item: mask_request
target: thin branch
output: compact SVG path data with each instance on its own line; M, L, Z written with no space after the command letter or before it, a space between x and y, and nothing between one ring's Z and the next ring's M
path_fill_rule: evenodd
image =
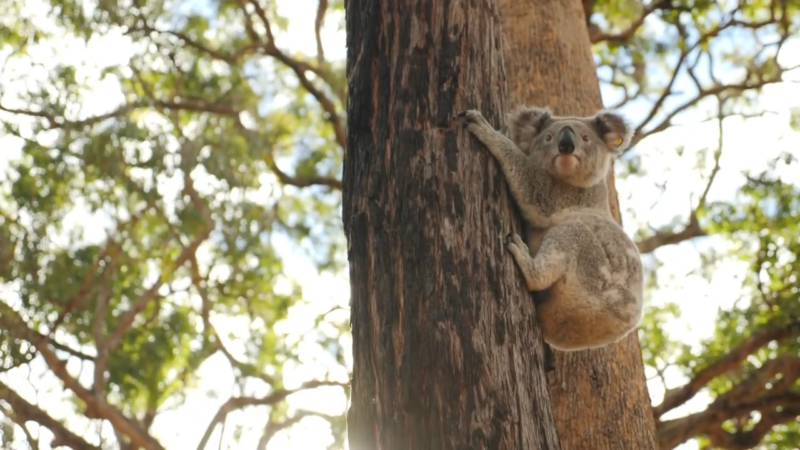
M94 125L108 119L121 117L137 109L151 107L158 107L171 110L184 110L196 112L205 112L228 116L237 116L239 112L230 106L223 104L211 104L203 102L197 102L181 101L177 102L154 99L145 99L119 106L116 110L81 120L69 120L46 112L11 108L6 107L0 104L0 110L14 114L42 118L46 120L50 129L79 128Z
M718 139L717 148L714 153L714 165L709 176L704 189L698 201L697 206L689 213L689 223L684 226L680 231L672 233L666 232L657 232L653 235L641 241L637 242L637 246L641 254L649 253L660 247L675 244L695 238L707 235L700 225L697 216L699 211L705 208L708 194L717 175L720 169L720 162L724 141L724 134L723 121L725 117L723 110L724 100L718 97L718 112L717 116L718 134Z
M800 335L800 321L794 321L787 325L772 327L768 327L755 331L725 355L705 368L697 372L691 380L683 386L667 391L662 402L653 408L653 415L657 418L690 400L695 395L713 379L727 372L735 369L750 355L760 348L773 341L777 341Z
M271 394L263 398L249 397L232 397L223 404L219 409L208 426L197 448L199 450L203 450L217 425L223 421L230 412L252 406L271 406L283 401L290 395L306 390L327 386L334 386L347 387L348 383L337 382L333 381L311 381L305 383L298 388L294 389L278 389Z
M317 48L317 59L319 64L322 65L325 61L325 57L323 45L322 46L321 32L328 6L328 0L318 0L318 6L315 21L315 36Z
M256 448L258 450L266 450L267 446L275 434L294 425L306 417L314 415L310 412L298 412L294 416L279 423L269 422L260 438Z
M256 50L258 46L255 44L246 45L232 52L223 52L206 46L191 38L184 33L178 31L168 30L161 30L151 26L143 21L142 25L130 27L124 34L128 35L138 32L149 34L153 33L169 35L178 38L187 46L198 50L216 60L222 61L230 65L234 65L238 63L241 58Z
M688 56L706 42L715 37L725 30L735 26L753 29L758 29L774 24L772 20L745 23L734 18L738 8L729 15L730 19L722 21L720 25L702 34L693 44L682 50L678 60L674 67L672 77L660 96L654 104L646 118L637 128L632 142L631 147L648 136L663 131L672 125L672 119L681 112L695 105L705 98L712 96L718 96L729 91L757 90L767 85L782 81L782 74L792 68L780 68L775 75L767 76L758 72L759 67L748 67L745 75L740 83L726 85L715 83L711 88L699 89L696 96L680 105L668 114L661 122L647 130L645 129L659 112L665 101L672 93L672 88ZM763 48L761 52L768 47L777 47L776 56L789 36L782 36L779 41ZM675 24L684 42L688 39L688 34L680 23ZM692 67L688 67L689 76L695 78L692 72ZM754 76L758 76L756 80L751 80Z
M326 186L332 189L342 191L342 182L335 178L316 176L292 176L287 174L279 168L273 158L269 156L266 161L268 167L275 175L282 184L298 187L306 187L314 185ZM261 139L251 130L244 125L239 118L234 118L235 122L238 129L247 136L249 142L255 145L259 145L258 143Z
M717 116L718 128L718 139L717 148L714 154L714 164L703 192L698 202L696 210L699 210L705 208L708 194L717 175L720 169L720 162L724 141L724 132L723 121L726 116L724 114L724 100L720 97L718 97L718 112Z
M0 398L4 399L10 404L14 414L16 416L15 422L24 428L23 424L28 421L32 421L46 428L53 433L54 437L50 444L51 447L56 448L60 446L65 446L76 450L93 449L99 450L101 448L91 444L79 436L68 429L64 424L53 418L48 414L37 406L27 401L7 385L0 381Z
M47 339L48 343L57 350L62 351L69 354L82 360L89 361L94 361L95 357L74 349L64 344L58 343L54 338L44 335L40 335L43 339Z
M260 438L256 448L258 450L266 450L267 446L272 438L279 432L285 429L292 427L306 417L322 417L332 421L336 417L312 411L298 410L293 416L281 422L274 422L270 421L266 426L262 435Z
M280 183L301 188L316 185L326 186L335 190L341 191L343 187L341 181L335 178L315 176L291 176L282 171L277 165L273 158L269 158L266 162L271 171L275 174Z
M195 256L192 256L190 269L191 273L192 283L198 291L202 304L202 318L204 325L204 333L213 337L213 347L215 351L219 351L228 359L230 366L244 376L251 376L259 379L269 385L275 385L275 380L252 364L240 361L226 348L220 336L213 325L210 321L211 302L209 298L207 289L202 285L206 280L202 278L199 272L199 265Z
M596 26L589 26L590 41L593 44L600 42L608 42L614 44L623 44L630 40L630 39L643 24L645 20L650 14L659 9L667 9L670 1L662 1L654 2L644 7L642 13L635 19L631 23L626 29L618 33L606 33L602 31ZM588 9L584 5L584 10Z
M269 45L266 49L266 53L276 58L290 68L296 75L300 83L317 101L327 115L326 120L330 122L333 128L337 143L341 148L345 148L346 142L344 125L337 108L331 100L309 80L305 73L308 66L300 63L289 57L278 49L273 45Z
M211 303L206 286L207 279L202 278L199 269L199 264L195 255L192 255L190 263L191 277L192 283L197 290L202 303L202 319L204 326L204 335L213 337L213 344L214 351L220 351L226 358L233 369L238 370L241 375L255 377L269 385L275 385L275 379L265 373L252 364L240 361L226 348L220 336L210 320Z
M266 13L257 1L250 2L264 27L267 35L267 40L263 45L263 49L266 54L275 58L291 69L295 74L303 88L315 98L327 115L326 119L332 125L337 143L341 148L345 148L345 128L336 106L330 98L315 86L306 75L306 71L314 73L325 81L330 86L334 85L323 71L305 63L292 58L277 48L269 19L267 17ZM252 23L248 19L245 24L252 39L257 40L257 34L252 27ZM240 7L246 16L249 16L243 0L239 0Z
M240 361L234 357L222 342L221 338L212 325L211 331L213 334L215 341L215 346L228 360L231 366L245 376L250 376L258 379L270 385L275 383L274 379L260 370L255 365Z

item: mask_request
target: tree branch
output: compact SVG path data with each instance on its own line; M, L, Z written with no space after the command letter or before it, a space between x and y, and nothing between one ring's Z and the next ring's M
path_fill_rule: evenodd
M306 417L323 417L329 420L333 420L335 417L316 412L301 410L296 412L292 417L278 423L270 421L265 428L263 433L259 440L256 449L259 450L266 450L267 446L272 438L279 432L283 430L291 427Z
M273 158L270 155L266 160L267 166L275 175L280 183L302 188L314 185L326 186L332 189L342 191L342 181L334 178L315 176L292 176L287 174L279 168ZM261 139L251 130L244 126L240 119L236 117L235 122L238 129L248 137L248 141L256 145L260 145L256 142Z
M669 0L661 0L663 1L654 2L644 7L642 13L625 29L618 33L606 33L601 30L596 25L589 23L589 30L590 40L592 44L600 42L607 42L615 44L624 44L630 39L643 24L645 20L650 14L659 9L669 9ZM585 1L584 6L585 13L588 12ZM587 15L587 22L589 18Z
M232 397L223 404L219 409L208 426L196 450L203 450L217 425L226 419L228 414L236 410L252 406L271 406L283 401L290 395L306 390L327 386L334 386L347 387L349 383L344 383L332 381L309 381L295 389L278 389L271 394L263 398L249 397Z
M54 437L50 444L51 447L56 448L60 446L65 446L76 450L93 449L99 450L100 447L90 444L82 438L71 431L63 424L52 417L44 411L35 405L28 402L7 385L0 381L0 398L4 399L10 404L13 411L17 417L15 421L21 426L28 421L32 421L46 428L53 433Z
M276 46L269 19L260 4L256 1L249 1L265 28L267 36L267 41L263 43L263 49L266 54L275 58L293 71L301 84L317 101L327 115L326 119L332 125L336 141L343 150L346 144L344 125L335 105L331 99L315 86L308 78L306 74L307 70L314 73L325 81L329 86L333 86L324 71L290 57ZM245 24L252 39L258 39L257 34L253 28L251 23L248 19ZM239 0L240 7L246 16L248 15L244 0Z
M795 356L782 356L768 361L752 372L748 377L728 391L718 396L706 410L683 417L659 423L658 432L659 442L661 449L671 449L695 436L703 435L708 436L714 448L733 450L743 450L755 447L761 440L775 425L796 419L800 413L800 392L792 391L800 375L800 359ZM757 412L760 417L749 431L738 430L731 433L723 428L722 424L730 420L741 419L744 424L752 420L752 412Z
M324 21L327 10L328 4L328 0L318 0L318 6L315 21L315 36L317 48L317 58L319 64L323 64L325 60L324 48L323 48L321 36L321 31Z
M717 377L737 368L746 358L760 348L773 341L783 340L800 335L800 321L793 321L787 325L764 328L754 332L721 358L704 368L698 371L688 383L678 388L668 390L665 394L663 401L652 409L656 418L660 417L669 411L683 404L694 396L712 380Z
M655 234L637 242L637 246L641 254L649 253L660 247L675 244L698 237L707 235L700 226L694 210L690 215L688 224L684 226L681 230L673 233L665 232L656 232Z

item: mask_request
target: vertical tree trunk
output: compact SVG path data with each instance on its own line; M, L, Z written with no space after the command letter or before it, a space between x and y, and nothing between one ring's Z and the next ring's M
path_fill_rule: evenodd
M459 110L478 107L497 127L504 112L505 85L498 11L495 1L347 0L348 121L347 151L344 164L343 218L348 242L354 363L348 431L353 450L528 449L559 449L544 375L541 339L530 298L502 240L508 232L520 229L504 179L491 154L452 119Z
M640 449L656 449L655 425L646 384L638 336L633 332L619 344L602 349L569 353L555 352L556 370L549 375L551 399L562 446L565 450ZM581 0L499 0L502 22L509 101L511 108L524 104L549 106L556 114L591 115L603 107ZM610 206L615 219L622 223L612 169L608 178Z

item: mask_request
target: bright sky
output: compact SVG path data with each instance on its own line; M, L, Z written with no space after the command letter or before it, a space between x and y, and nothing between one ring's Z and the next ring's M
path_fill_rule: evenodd
M694 168L695 158L675 156L674 148L683 144L688 154L717 146L717 123L677 127L639 143L635 150L645 168L666 168L660 171L629 178L619 185L622 208L640 212L624 216L626 228L631 234L645 222L658 227L688 213L691 195L697 196L704 186L704 181ZM743 273L744 267L736 262L723 264L709 283L697 270L701 264L695 241L657 250L655 255L663 264L657 274L661 288L648 300L655 304L672 301L680 305L684 314L680 320L666 324L667 331L677 339L695 343L712 332L718 307L729 308L740 294L737 284L729 281ZM784 84L766 87L759 101L762 108L779 113L745 121L733 117L724 122L725 142L720 172L708 200L730 198L742 183L742 171L766 166L769 157L790 149L800 149L800 135L789 128L788 111L792 99L800 98L800 84ZM189 394L184 405L159 415L152 431L167 448L195 448L205 427L220 406L231 394L235 379L223 356L215 355L200 368L200 383ZM350 286L344 277L330 274L317 275L313 264L286 240L279 240L275 243L283 257L287 277L302 282L304 302L295 307L281 328L301 337L314 329L313 317L335 305L347 306ZM63 40L31 52L33 57L106 62L110 65L125 61L131 45L122 35L106 35L85 46L76 40ZM279 9L291 25L288 32L279 38L278 46L314 54L313 18L308 15L317 6L314 0L279 0ZM269 449L323 449L332 440L326 421L307 417L290 433L284 433L272 441ZM36 392L27 381L29 373L19 370L0 375L4 381L19 388L20 393L30 400L35 399L57 418L68 418L74 430L80 432L83 425L71 415L71 408L62 401L58 383L50 376L54 386L51 393ZM238 446L227 445L221 448L255 448L266 419L263 409L249 409L229 415L223 442L232 443L236 424L245 427ZM289 400L293 407L338 414L344 411L346 400L341 388L326 388L295 395ZM119 87L112 81L94 83L94 90L87 93L83 114L90 115L105 112L120 100ZM340 18L329 17L323 39L328 59L343 59L346 55L344 34L336 32L334 25ZM294 371L286 369L287 388L295 387L301 381L324 374L322 367L305 367ZM85 237L102 237L104 223L78 211L65 222L90 225ZM19 155L19 145L15 140L0 138L0 182L4 164ZM214 323L223 337L243 328L241 321L216 319ZM709 399L699 396L684 407L671 412L670 417L703 408ZM659 381L650 382L652 402L659 403L664 391ZM26 9L36 15L42 14L42 0L26 3ZM672 180L654 208L652 203L661 196L655 184ZM683 380L678 374L668 374L669 387L680 385ZM635 120L642 113L639 107L621 110ZM247 388L251 394L264 393L264 386L252 385ZM215 448L221 436L219 426L210 441ZM800 174L791 174L784 170L784 176L800 184ZM340 368L332 376L347 381L347 373ZM234 354L241 354L242 349L231 342L227 345ZM800 56L800 46L795 42L794 51L783 52ZM689 442L681 449L696 449L696 445ZM95 76L90 68L78 75ZM28 67L22 69L33 78L36 74ZM348 335L341 342L349 350ZM306 344L307 352L320 351ZM0 291L0 296L8 298L8 292ZM107 425L102 434L111 435ZM41 374L42 366L33 368Z

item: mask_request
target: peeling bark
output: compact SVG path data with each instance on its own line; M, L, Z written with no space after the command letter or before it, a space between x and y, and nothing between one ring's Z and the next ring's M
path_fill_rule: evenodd
M555 351L556 370L550 374L549 386L557 426L563 448L571 450L636 449L656 449L655 424L651 409L637 333L632 333L618 344L601 349L568 353ZM557 115L592 115L602 107L599 85L593 60L582 1L576 0L498 0L503 22L505 58L510 104L512 108L525 104L549 106ZM615 219L621 223L620 212L612 170L608 178L610 206Z
M498 9L494 0L466 1L347 0L348 131L343 181L343 219L348 242L354 363L348 429L350 446L355 450L396 449L559 449L543 368L543 347L530 296L504 245L504 236L521 227L501 171L487 150L452 120L458 111L477 107L498 129L505 112L505 80Z

